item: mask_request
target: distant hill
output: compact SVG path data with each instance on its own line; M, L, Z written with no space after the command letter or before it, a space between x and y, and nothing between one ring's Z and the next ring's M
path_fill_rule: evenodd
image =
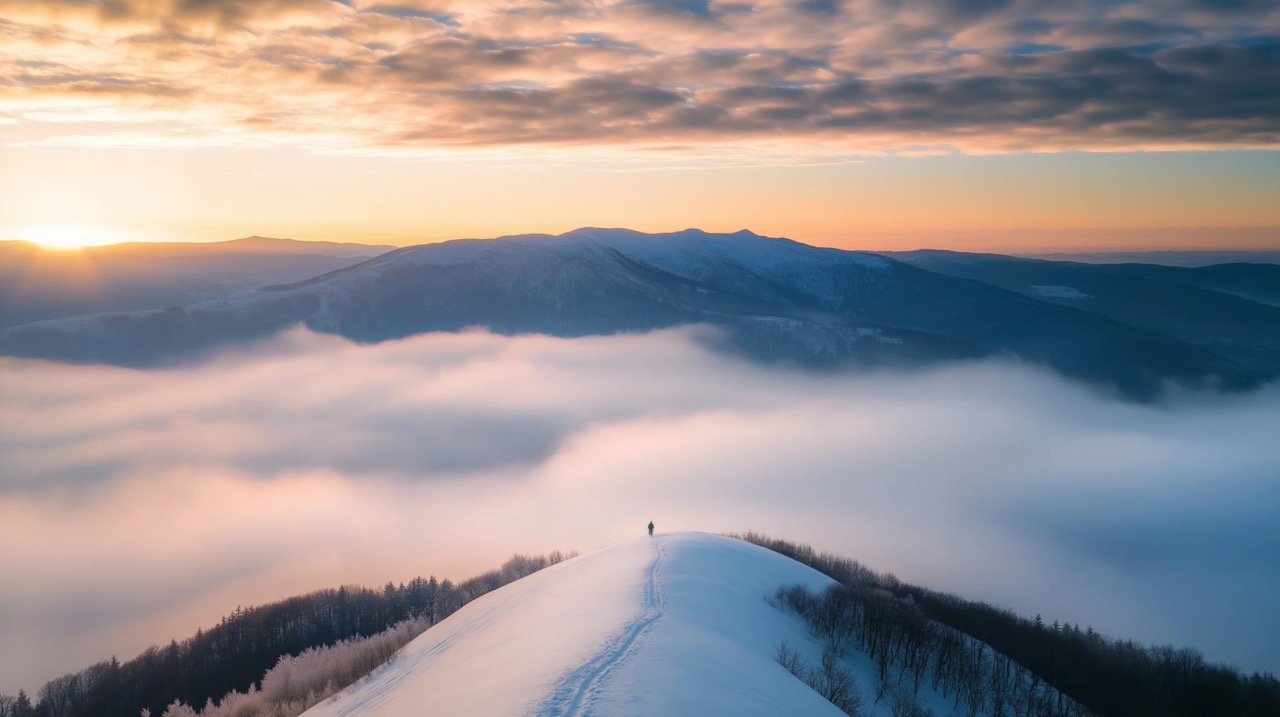
M1249 263L1280 264L1280 251L1252 251L1248 250L1228 251L1215 251L1194 250L1190 251L1142 251L1120 252L1062 252L1035 254L1017 254L1021 257L1059 261L1107 264L1120 263L1140 263L1182 267L1200 267L1220 264L1237 263Z
M1186 342L1208 347L1242 367L1264 373L1280 373L1280 265L1239 263L1197 267L1182 267L1141 264L1094 264L939 251L919 251L894 254L897 259L937 273L979 281L1051 303L1090 311L1128 324L1162 332Z
M212 349L269 336L296 324L366 342L479 326L504 334L597 335L700 323L723 327L727 341L719 347L761 360L819 368L920 365L947 359L1005 355L1052 367L1066 375L1113 386L1133 397L1150 397L1168 382L1238 388L1256 385L1277 360L1265 343L1233 345L1171 335L1158 326L1135 324L1077 306L1059 296L1031 294L879 255L822 248L745 232L714 235L696 230L653 235L617 229L580 229L560 236L534 235L429 244L392 251L368 261L299 282L270 286L170 309L63 319L0 330L0 354L71 361L153 365L191 357ZM1211 291L1212 296L1247 307L1262 324L1270 320L1269 307ZM1189 309L1187 303L1160 304L1157 299L1150 310L1176 315Z
M269 284L295 281L356 263L393 248L386 246L299 241L258 237L213 243L123 243L69 251L46 248L29 242L15 241L0 242L0 327L79 314L143 310L179 306Z

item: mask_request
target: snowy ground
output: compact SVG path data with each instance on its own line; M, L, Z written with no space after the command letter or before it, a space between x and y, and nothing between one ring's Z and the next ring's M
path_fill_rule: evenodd
M780 585L797 583L820 590L830 579L797 562L742 541L702 533L681 533L626 542L557 565L479 598L412 642L390 662L359 683L306 713L308 717L456 715L834 715L842 713L773 660L782 641L815 665L822 651L801 620L766 603ZM871 705L871 665L864 655L852 654L847 659L867 700L866 715L888 714L888 705ZM945 715L946 702L931 699L931 707Z
M1031 288L1034 294L1043 298L1056 299L1090 299L1094 297L1073 287L1054 285L1032 285Z

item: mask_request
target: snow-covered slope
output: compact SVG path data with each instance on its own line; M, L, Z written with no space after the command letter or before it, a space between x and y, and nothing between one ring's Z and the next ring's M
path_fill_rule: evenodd
M800 618L767 602L781 585L800 584L817 591L831 583L827 577L788 558L743 541L702 533L681 533L629 541L557 565L477 599L409 644L391 661L360 682L306 713L308 717L459 715L690 715L839 715L844 714L774 660L783 641L811 665L820 661L821 648ZM872 700L873 669L867 657L854 651L843 659L865 697L864 715L890 715L890 704ZM939 716L951 714L950 702L925 689L919 698Z
M614 714L691 715L836 715L842 714L772 659L781 640L793 645L810 642L802 621L767 604L764 598L786 582L824 587L830 579L805 566L743 541L703 534L689 533L655 536L613 546L552 567L477 599L409 644L400 654L365 680L306 713L309 717L455 715L480 716Z

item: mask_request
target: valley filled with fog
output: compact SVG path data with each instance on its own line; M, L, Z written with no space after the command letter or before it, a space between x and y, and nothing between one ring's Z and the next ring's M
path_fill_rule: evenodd
M151 644L182 638L240 606L346 583L377 585L428 574L457 579L495 566L512 553L592 548L639 535L651 518L660 530L760 531L837 552L915 583L1122 637L1196 647L1210 658L1253 670L1280 671L1280 571L1276 570L1280 402L1278 386L1230 395L1171 390L1155 403L1140 404L1031 366L1004 361L956 362L913 371L827 372L764 366L712 352L716 328L692 328L574 339L480 333L430 334L368 346L301 329L194 364L145 370L0 358L0 545L0 572L16 577L0 595L0 691L33 690L46 680L116 653L123 660Z

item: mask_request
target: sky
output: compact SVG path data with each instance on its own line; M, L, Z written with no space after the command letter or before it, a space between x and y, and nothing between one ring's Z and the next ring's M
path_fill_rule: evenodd
M0 0L0 237L68 244L132 240L220 240L250 235L403 244L605 225L656 231L696 226L712 231L751 230L825 245L872 249L935 247L1004 251L1171 248L1280 249L1280 7L1266 0L1036 1L886 0L500 0Z
M299 329L204 362L152 371L0 359L0 574L8 576L0 601L0 692L35 691L45 680L115 655L124 660L150 645L194 634L234 608L346 583L376 586L428 574L458 579L495 567L515 552L588 551L643 534L650 519L659 530L760 531L842 554L915 583L1126 638L1198 648L1211 660L1280 673L1280 526L1276 521L1280 386L1236 395L1174 392L1156 404L1131 404L1037 368L999 361L955 363L920 371L828 374L769 368L707 350L707 326L644 334L570 339L473 333L424 335L367 346Z

